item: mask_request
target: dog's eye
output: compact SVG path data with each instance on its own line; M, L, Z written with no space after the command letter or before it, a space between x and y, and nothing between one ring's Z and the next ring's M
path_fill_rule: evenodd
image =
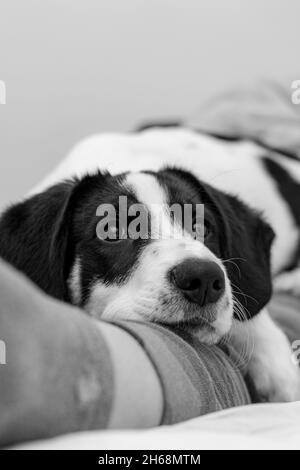
M211 237L211 236L213 233L213 228L211 224L206 220L205 219L204 224L200 224L195 222L193 225L193 231L196 237L204 237L204 240L206 240Z
M123 240L127 238L127 232L124 227L119 229L115 224L114 226L110 226L109 228L107 241L114 242L122 241Z
M119 239L119 232L117 226L115 226L109 225L108 230L108 234L107 241L118 241Z
M115 242L120 242L126 239L127 237L127 232L125 228L120 228L113 222L108 222L103 228L103 232L99 238L103 241L117 243Z

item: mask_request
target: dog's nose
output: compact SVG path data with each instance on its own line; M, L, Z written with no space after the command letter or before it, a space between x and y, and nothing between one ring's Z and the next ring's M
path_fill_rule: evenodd
M196 259L188 259L177 265L171 272L171 280L174 284L185 296L189 300L203 306L209 303L216 302L223 294L225 287L225 281L224 274L218 264L214 262Z

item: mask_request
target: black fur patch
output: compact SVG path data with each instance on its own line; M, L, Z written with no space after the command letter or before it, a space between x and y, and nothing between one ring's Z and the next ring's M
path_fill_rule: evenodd
M275 181L280 193L284 199L287 203L293 215L296 225L300 228L300 183L293 179L289 172L278 163L272 159L268 157L264 157L263 162L266 169Z
M139 125L135 130L135 132L141 132L148 129L155 128L159 128L178 127L183 126L183 124L181 120L162 120L160 121L147 121Z
M65 220L65 208L72 193L74 182L70 181L55 186L46 191L9 208L3 215L0 221L0 256L28 275L31 280L52 296L63 299L67 299L67 294L65 282L65 274L73 256L71 246L67 241L70 227L65 222L59 235L58 245L54 244L55 234L60 228L60 222Z
M205 205L205 217L214 228L214 236L209 238L205 245L217 256L223 260L230 280L235 297L242 306L247 318L251 317L260 311L270 299L272 290L270 266L270 249L274 236L273 230L262 218L259 214L249 208L237 198L220 191L205 183L200 181L189 172L180 169L168 168L157 175L161 182L167 186L171 203L184 201Z
M220 134L212 132L198 130L200 131L197 131L218 139L230 142L235 142L250 141L256 144L266 150L270 152L280 153L283 156L289 159L298 161L299 162L300 160L298 156L295 152L289 151L287 149L271 146L257 138L237 135L230 135Z
M291 176L287 170L274 160L268 157L264 157L263 160L264 166L268 172L274 180L281 195L288 205L294 219L296 226L300 228L300 184ZM298 264L300 252L300 241L298 244L298 249L294 256L294 261L289 269L293 268Z

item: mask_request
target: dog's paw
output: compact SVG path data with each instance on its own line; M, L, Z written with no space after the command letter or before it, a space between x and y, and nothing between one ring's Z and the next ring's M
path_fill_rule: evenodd
M274 279L273 284L274 290L277 292L287 292L299 297L300 297L300 268L299 268L294 269L294 270L280 274Z
M283 356L278 354L274 357L262 354L258 356L256 355L251 359L249 367L249 373L253 383L258 401L263 402L288 402L300 400L300 372L298 364L295 364L292 360L291 351L288 355L286 350Z
M287 402L300 400L300 371L298 362L295 359L295 353L292 349L286 336L276 323L271 319L266 310L264 310L248 322L240 322L234 321L231 333L231 338L236 350L241 352L247 360L247 365L246 369L250 384L254 390L254 394L253 398L258 401L277 402Z

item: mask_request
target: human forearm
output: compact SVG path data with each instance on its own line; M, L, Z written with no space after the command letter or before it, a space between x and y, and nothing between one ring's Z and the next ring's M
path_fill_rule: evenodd
M7 357L7 365L0 365L0 444L4 444L29 439L47 437L61 433L108 427L145 427L159 424L162 411L162 394L160 384L151 362L141 347L131 335L116 326L93 320L84 315L81 311L46 297L18 273L3 263L0 265L0 338L6 343Z

